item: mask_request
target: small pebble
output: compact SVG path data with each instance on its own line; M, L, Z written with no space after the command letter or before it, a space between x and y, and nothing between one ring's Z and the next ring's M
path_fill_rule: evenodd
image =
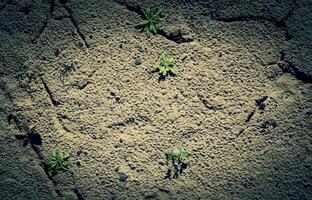
M119 174L119 181L122 182L126 182L128 178L128 177L125 173L121 172Z
M265 110L266 105L263 101L259 106L260 111L261 110Z
M165 161L163 160L159 160L158 163L159 164L163 166L164 164L165 166Z
M134 63L136 66L143 64L142 63L141 59L142 58L139 57L135 58Z

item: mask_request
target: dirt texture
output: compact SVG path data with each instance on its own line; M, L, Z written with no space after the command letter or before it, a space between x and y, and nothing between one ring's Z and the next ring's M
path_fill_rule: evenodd
M169 0L165 1L129 0L0 0L0 196L0 200L47 199L59 200L150 199L244 199L275 200L312 199L312 5L310 0ZM159 25L159 33L148 38L133 25L141 19L141 7L157 7L162 9L163 20ZM165 153L172 149L184 149L190 152L189 166L178 178L172 179L165 178L170 165L165 158ZM42 164L55 149L71 153L69 171L51 176ZM161 81L153 67L162 53L166 53L176 60L178 75ZM23 145L23 141L17 140L14 135L20 129L19 124L36 122L43 143ZM28 70L24 75L18 77L18 66ZM136 64L138 58L142 63Z

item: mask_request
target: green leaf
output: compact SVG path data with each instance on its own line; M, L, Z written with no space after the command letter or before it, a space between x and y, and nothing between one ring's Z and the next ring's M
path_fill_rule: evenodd
M181 150L179 154L180 159L184 159L188 157L189 157L189 153L187 151L183 150Z
M70 156L70 154L66 152L64 152L63 156L63 160L68 160Z
M160 12L162 12L158 9L143 8L142 10L143 14L143 20L134 26L138 27L142 27L146 35L147 36L149 37L151 33L157 34L157 29L156 24L160 22Z
M136 27L140 26L144 26L148 24L150 22L147 20L143 20L141 21L135 25Z
M162 11L161 9L156 9L156 13L155 11L154 16L160 17L160 15Z
M50 166L50 168L55 168L57 166L57 162L53 162Z
M63 162L63 166L64 166L68 167L70 163L69 161L65 161Z
M157 30L154 24L155 23L150 23L150 29L152 33L156 34L157 32Z
M52 151L52 157L56 158L58 153L56 152L58 151L54 151L53 153Z
M148 13L149 13L148 9L143 8L143 13L145 18L148 19L149 15Z
M61 170L63 171L67 171L69 168L69 162L67 163L63 163L60 167Z
M45 163L44 164L48 166L49 168L54 162L51 160L47 160L43 162Z
M175 67L171 67L170 70L171 73L175 75L177 74L177 68Z

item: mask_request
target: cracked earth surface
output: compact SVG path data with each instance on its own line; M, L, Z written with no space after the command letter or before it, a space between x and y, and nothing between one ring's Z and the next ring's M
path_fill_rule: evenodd
M76 199L80 200L115 199L312 199L312 105L312 41L312 6L310 0L236 0L205 1L201 0L139 1L130 0L0 0L0 155L0 199ZM148 38L132 25L142 17L140 7L156 6L163 10L163 20L160 24L159 34ZM164 156L165 151L177 148L187 149L191 155L189 168L175 180L164 179L168 168ZM69 171L52 177L42 166L41 162L49 157L54 149L70 152L71 165ZM153 73L153 65L164 51L175 59L178 67L178 75L159 82L157 73ZM20 122L37 122L37 128L42 138L42 145L24 145L14 137ZM30 69L26 77L16 77L16 66L24 66ZM136 57L141 59L142 65L134 65Z

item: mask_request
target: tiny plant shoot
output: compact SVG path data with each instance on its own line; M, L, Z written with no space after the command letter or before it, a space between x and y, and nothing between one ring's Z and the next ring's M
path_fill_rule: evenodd
M142 28L148 38L151 34L156 34L158 31L157 24L161 22L161 18L160 20L161 14L161 10L157 8L152 9L150 8L143 8L143 19L138 23L134 26L137 27Z
M161 54L161 55L158 62L155 66L157 71L159 72L160 76L164 78L170 74L172 75L176 75L177 71L174 60L165 54Z
M178 178L188 166L187 159L189 157L189 153L187 151L183 150L177 151L173 151L171 150L165 154L166 156L167 161L171 161L171 162L174 169L173 177L172 174L172 170L169 168L168 170L165 178L170 178L168 179L174 178Z
M44 163L52 173L52 175L56 175L59 171L64 171L64 172L68 170L69 168L69 164L70 164L69 160L70 154L66 152L63 153L58 151L54 151L53 153L52 151L52 157L44 162Z
M178 164L179 164L186 160L189 156L189 153L188 152L184 150L179 150L181 151L177 152L170 150L172 151L167 152L166 154L166 158L169 162L170 160L176 162L177 160Z

